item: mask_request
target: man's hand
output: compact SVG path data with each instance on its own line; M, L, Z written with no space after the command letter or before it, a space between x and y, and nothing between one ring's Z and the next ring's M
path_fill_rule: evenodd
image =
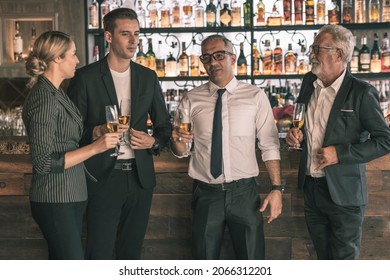
M150 149L153 145L155 141L155 138L146 133L142 131L134 130L136 129L131 128L130 131L130 145L132 149Z
M316 157L320 165L316 168L315 167L315 171L321 170L322 169L327 166L331 165L336 164L339 162L336 149L334 146L327 146L329 147L322 148L318 150Z
M289 146L292 147L299 148L301 145L302 140L303 142L303 132L297 128L291 128L288 132L286 137L286 141Z
M264 201L260 209L260 212L264 212L269 204L270 208L270 215L267 217L268 221L266 222L270 223L274 220L278 218L278 217L282 212L282 193L278 190L272 190L267 196L264 200Z

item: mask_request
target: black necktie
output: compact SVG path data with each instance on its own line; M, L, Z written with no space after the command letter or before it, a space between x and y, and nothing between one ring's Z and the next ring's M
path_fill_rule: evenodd
M212 141L211 150L211 162L210 166L213 177L215 178L219 177L222 173L222 96L226 89L219 89L217 92L218 96L215 107L213 123Z

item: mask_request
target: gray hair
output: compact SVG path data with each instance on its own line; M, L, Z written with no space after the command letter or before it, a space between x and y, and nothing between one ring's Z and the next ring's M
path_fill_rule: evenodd
M231 41L225 37L221 35L217 34L213 34L215 35L211 35L206 38L201 42L201 46L202 48L207 44L214 41L223 41L225 46L229 52L234 53L233 45Z
M355 44L356 44L355 38L351 31L348 29L340 25L335 25L331 24L333 25L325 25L319 29L318 34L322 32L330 34L334 43L338 48L342 50L342 58L345 64L349 63L350 59L351 60Z

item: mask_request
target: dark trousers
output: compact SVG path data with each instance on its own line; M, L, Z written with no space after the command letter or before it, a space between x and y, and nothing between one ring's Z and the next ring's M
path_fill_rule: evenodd
M304 209L307 226L317 254L318 259L358 259L360 251L361 235L364 216L364 206L344 206L336 205L332 200L330 196L327 183L325 178L317 179L307 176L305 181L304 190Z
M79 260L84 259L84 252L81 239L82 231L83 218L87 202L62 203L48 203L30 202L32 215L40 228L48 245L49 259L54 260Z
M97 186L98 190L89 191L89 200L87 210L87 240L86 259L112 259L115 247L115 255L117 259L140 259L145 232L147 227L152 198L153 188L145 189L141 187L136 170L128 171L114 170L104 185Z
M265 259L265 250L262 215L259 211L260 203L260 199L254 178L250 178L229 189L223 190L209 186L198 181L194 180L193 204L192 253L194 259L219 259L222 244L226 225L228 227L237 259Z

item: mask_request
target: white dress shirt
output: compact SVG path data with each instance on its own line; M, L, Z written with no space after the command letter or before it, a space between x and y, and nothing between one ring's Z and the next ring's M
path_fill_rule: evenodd
M190 160L188 174L193 178L208 183L219 183L258 176L259 172L255 151L256 137L258 141L258 146L262 153L262 161L280 160L279 143L278 133L271 107L268 99L263 90L253 85L239 81L234 77L226 87L226 91L222 96L222 143L223 165L223 174L214 180L210 172L210 159L214 112L216 101L218 96L217 91L219 87L211 82L206 83L185 94L179 107L189 107L192 121L193 121L194 145Z
M307 139L308 151L307 174L313 177L324 177L325 173L323 169L317 171L313 170L319 165L319 163L316 157L319 149L323 147L323 143L328 120L334 101L344 79L346 71L344 71L342 75L338 78L328 87L324 87L322 81L318 79L312 83L314 84L315 91L308 104L305 120L305 126Z

